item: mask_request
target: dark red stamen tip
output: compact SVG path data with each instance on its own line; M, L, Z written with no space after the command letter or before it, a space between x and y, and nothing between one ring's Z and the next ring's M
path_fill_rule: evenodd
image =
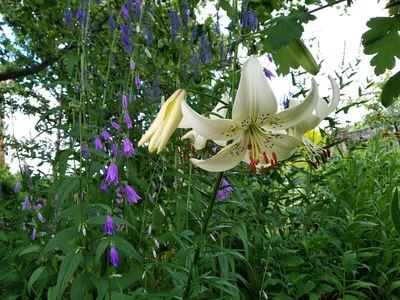
M318 169L318 165L315 163L311 161L308 162L316 169Z
M263 154L264 160L267 165L269 163L269 159L266 152L264 150Z
M274 161L275 161L275 165L278 161L278 160L275 152L272 152L272 156Z

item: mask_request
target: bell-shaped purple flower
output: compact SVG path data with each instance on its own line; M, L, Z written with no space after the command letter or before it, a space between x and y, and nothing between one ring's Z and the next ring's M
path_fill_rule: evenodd
M125 185L125 191L127 200L129 204L136 203L141 199L141 198L131 186L127 185Z
M103 148L101 140L99 137L96 137L94 141L95 149L98 150L102 150Z
M135 0L135 15L136 19L139 19L141 11L141 0Z
M107 171L107 175L105 180L108 186L109 185L111 184L112 181L114 184L114 185L118 184L118 169L115 163L113 162L112 162L109 167Z
M152 228L151 224L148 228L148 235L151 235L152 229Z
M131 70L135 70L135 63L132 59L130 62L130 66Z
M221 182L222 187L225 187L222 189L218 190L217 195L218 199L221 200L225 199L227 197L228 193L232 192L233 190L229 183L226 179L223 179Z
M100 186L101 191L102 189L107 195L108 193L108 187L106 183L101 183Z
M139 76L136 76L135 78L135 82L138 92L140 90L141 84Z
M129 20L129 14L127 8L124 6L122 6L121 9L121 13L126 22L130 21Z
M83 8L78 8L77 12L76 13L76 17L79 22L82 21L83 14L82 9Z
M128 113L125 113L124 115L124 119L126 123L128 129L129 129L133 128L131 119Z
M161 248L160 247L158 240L154 238L154 242L157 248Z
M110 134L110 133L105 130L102 131L102 135L103 139L107 142L110 142L112 139L111 135Z
M127 27L122 24L120 24L120 28L123 34L128 35L128 32Z
M24 200L22 208L22 210L30 210L31 208L30 202L28 197L27 196Z
M113 128L118 131L119 131L120 127L121 126L117 123L112 121L110 123Z
M114 157L116 157L118 154L118 149L117 145L113 144L111 144L111 152Z
M63 14L63 18L65 23L70 25L71 23L72 25L72 12L70 8L71 7L67 7Z
M119 261L118 253L115 247L111 247L110 250L110 260L111 264L115 267L118 267Z
M155 183L154 184L154 180L152 183L152 187L154 191L157 191L157 187Z
M37 232L36 228L34 228L31 236L31 239L34 240L36 239Z
M104 226L104 235L115 235L114 228L114 223L113 218L109 215L107 215Z
M128 96L124 95L122 97L122 105L124 110L127 110L128 108L128 104L127 97Z
M88 146L85 142L84 145L83 143L81 147L82 151L82 154L83 158L86 158L92 154L86 150L88 147Z
M275 76L269 69L265 68L262 70L264 71L264 75L271 80L273 76L274 78Z
M20 187L20 182L17 182L14 187L14 193L17 193L19 191Z
M128 38L127 37L123 32L121 35L121 38L126 47L130 47L132 45Z
M269 55L268 53L267 57L270 63L274 62L273 61L273 59L270 53Z
M123 141L123 145L125 156L128 158L132 156L137 154L136 150L134 149L132 144L128 138L124 138Z
M38 213L38 217L41 222L44 223L45 221L45 220L41 213Z

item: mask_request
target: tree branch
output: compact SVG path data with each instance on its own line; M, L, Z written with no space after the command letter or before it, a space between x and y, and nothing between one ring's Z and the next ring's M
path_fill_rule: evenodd
M24 77L30 75L38 73L45 69L49 66L51 65L58 60L61 56L49 56L41 63L37 64L24 68L18 69L14 69L10 68L3 72L0 72L0 82L2 81L15 79L20 77Z

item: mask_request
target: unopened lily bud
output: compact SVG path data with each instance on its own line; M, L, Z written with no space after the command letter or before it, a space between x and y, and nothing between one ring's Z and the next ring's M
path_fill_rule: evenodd
M313 75L316 75L319 71L319 67L313 56L302 40L297 38L298 39L291 39L291 40L287 46L286 44L286 48L293 59L295 59L299 65L303 67L305 70Z

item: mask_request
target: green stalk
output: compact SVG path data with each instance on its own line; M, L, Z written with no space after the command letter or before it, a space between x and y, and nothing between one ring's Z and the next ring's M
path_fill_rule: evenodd
M214 205L215 205L216 197L222 178L224 172L220 172L217 177L216 181L214 185L210 203L209 203L205 217L203 223L203 225L199 239L197 240L195 252L187 281L186 286L184 291L183 300L188 299L189 296L191 283L193 275L193 270L195 266L197 266L198 261L200 256L200 246L204 241L206 234L210 217L212 216Z

